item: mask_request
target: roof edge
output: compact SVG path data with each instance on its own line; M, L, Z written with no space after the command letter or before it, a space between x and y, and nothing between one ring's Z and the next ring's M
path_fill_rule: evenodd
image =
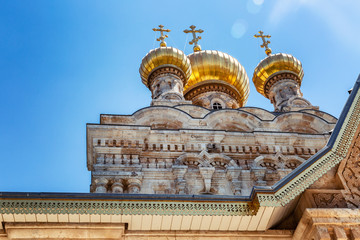
M254 202L256 197L259 202L260 206L284 206L300 194L332 168L346 158L348 152L351 147L352 140L355 136L356 131L360 124L360 74L359 76L336 124L333 132L326 146L302 164L287 176L271 187L254 187L251 194Z

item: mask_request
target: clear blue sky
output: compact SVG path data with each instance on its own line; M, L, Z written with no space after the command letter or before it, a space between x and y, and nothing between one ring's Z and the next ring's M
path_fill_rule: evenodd
M104 1L76 0L13 1L0 0L0 144L1 156L0 191L24 191L89 192L90 174L86 168L86 123L98 123L100 113L121 114L131 114L140 108L148 106L151 100L150 92L141 82L138 71L143 56L151 49L159 45L154 42L155 34L151 29L161 24L170 29L168 44L191 54L192 47L186 44L186 36L182 31L193 24L205 30L200 43L203 49L223 51L238 59L245 68L250 79L256 66L266 55L259 46L261 41L252 37L259 29L271 35L271 47L274 53L281 52L292 54L302 62L305 74L302 87L303 95L314 105L319 105L320 109L338 117L348 96L347 90L352 87L360 71L360 0L281 0L267 1L257 0L211 1ZM257 93L251 81L251 90L247 105L273 110L269 101Z

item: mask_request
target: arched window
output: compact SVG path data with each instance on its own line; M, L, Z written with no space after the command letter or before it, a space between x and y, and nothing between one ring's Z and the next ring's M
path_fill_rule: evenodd
M212 106L213 109L216 110L222 109L222 105L220 103L216 102L214 102Z

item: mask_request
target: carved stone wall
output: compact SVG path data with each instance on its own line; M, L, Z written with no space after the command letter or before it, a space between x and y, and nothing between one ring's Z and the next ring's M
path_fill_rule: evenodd
M323 208L360 208L360 127L359 127L352 142L352 146L347 154L347 157L336 167L329 171L308 189L306 193L311 195L312 207Z
M343 208L347 207L347 205L343 196L341 193L315 193L313 195L315 203L318 208Z
M92 172L91 192L108 193L182 194L249 195L253 186L270 186L284 177L324 146L329 136L328 132L335 123L327 121L332 117L324 118L312 113L300 112L287 113L279 116L260 109L247 109L210 111L193 105L183 105L178 107L151 107L140 110L131 116L101 115L101 124L88 125L88 167Z
M348 155L348 159L340 164L339 171L338 170L339 177L342 182L344 186L342 193L346 201L349 208L360 208L360 126L357 131L356 137L353 141L353 146L350 151Z

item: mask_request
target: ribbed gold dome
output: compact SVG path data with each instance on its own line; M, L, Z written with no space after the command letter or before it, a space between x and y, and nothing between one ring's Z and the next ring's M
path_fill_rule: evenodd
M150 86L148 81L150 76L153 71L157 69L161 66L170 66L182 71L184 76L183 80L184 86L191 75L191 69L190 62L187 56L182 51L172 47L160 47L150 51L142 60L139 70L143 82L146 86Z
M290 73L290 76L294 78L298 83L301 87L301 82L304 74L301 62L297 59L291 55L282 53L278 53L269 56L262 60L254 70L253 81L256 88L258 92L262 94L263 96L267 97L267 90L271 87L266 85L269 83L272 84L275 82L269 82L273 77L279 74L284 73Z
M213 80L218 80L219 84L222 82L224 86L229 86L237 92L237 97L236 98L240 106L244 106L247 100L249 93L249 80L245 70L241 64L234 58L228 54L218 51L205 50L192 53L188 57L190 60L192 71L190 78L184 88L185 93L183 94L185 95L191 90L195 87L212 82L212 83L217 82Z

